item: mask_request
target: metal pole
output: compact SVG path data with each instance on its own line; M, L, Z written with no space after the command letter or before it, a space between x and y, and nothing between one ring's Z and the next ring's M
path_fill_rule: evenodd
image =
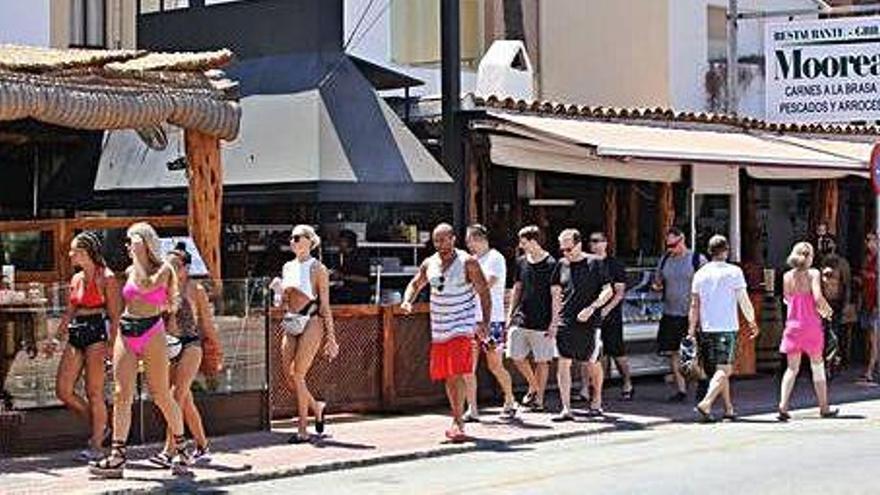
M442 148L444 168L458 180L457 194L454 199L454 223L456 227L463 225L465 219L467 176L463 162L463 145L458 122L461 95L460 80L461 73L460 60L460 20L459 0L441 0L441 80L443 137Z
M726 109L728 114L736 114L738 111L738 90L737 86L738 64L737 42L738 6L738 0L729 0L727 23L728 44L727 49L727 105Z
M875 224L874 233L880 232L880 194L875 194ZM876 281L877 287L877 292L876 296L878 305L876 307L875 312L880 313L880 259L876 264L876 268L878 271L878 276ZM876 319L872 319L873 325L871 331L876 331L876 326L878 323ZM875 333L875 338L878 338Z
M32 217L36 219L38 215L39 195L39 148L37 144L34 149L33 174L32 203Z

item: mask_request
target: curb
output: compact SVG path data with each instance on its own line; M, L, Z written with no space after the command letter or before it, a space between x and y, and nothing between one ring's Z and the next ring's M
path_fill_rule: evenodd
M611 425L596 429L571 431L529 436L510 440L481 440L457 446L444 446L440 448L378 456L369 458L335 462L328 462L261 473L246 473L202 481L182 480L168 482L156 487L113 490L101 492L105 494L146 494L176 492L188 492L198 489L204 489L258 482L352 469L407 462L415 460L430 459L483 450L488 446L501 447L510 447L604 434L621 431L617 426ZM643 423L639 427L648 428L674 423L679 420L666 418Z

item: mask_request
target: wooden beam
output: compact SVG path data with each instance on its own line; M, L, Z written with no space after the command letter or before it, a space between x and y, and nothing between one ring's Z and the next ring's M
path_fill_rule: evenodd
M618 217L617 196L617 189L615 183L611 181L606 183L605 192L604 204L605 212L605 225L604 230L608 240L608 250L612 253L616 252L617 238L617 221Z
M674 224L675 218L675 212L672 183L659 183L657 191L657 202L658 208L657 213L658 233L657 240L661 253L665 248L665 241L666 233L670 227Z
M638 253L640 248L639 237L639 222L640 204L636 183L630 182L627 186L626 211L627 246L630 253Z
M208 269L211 279L219 284L221 280L221 255L220 251L222 210L222 185L223 175L218 138L188 128L185 132L185 144L188 167L189 190L188 207L188 223L189 231Z

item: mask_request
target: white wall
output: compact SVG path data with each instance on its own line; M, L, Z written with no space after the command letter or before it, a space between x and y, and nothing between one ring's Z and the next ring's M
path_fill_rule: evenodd
M22 44L48 47L50 43L50 0L0 0L0 43L7 43Z
M441 86L441 74L439 65L426 67L399 65L391 61L391 17L390 8L383 11L384 3L373 1L372 7L359 28L348 50L351 54L424 81L426 85L411 89L411 95L439 95ZM353 30L367 5L371 3L370 0L344 0L344 38L343 43L349 39ZM461 80L462 93L474 92L476 86L476 71L463 68Z
M727 9L729 0L669 0L670 91L672 104L677 110L692 111L707 111L708 98L705 86L705 78L708 67L707 13L709 5ZM747 81L741 82L739 89L739 114L760 118L764 118L764 86L763 75L757 66L749 65L743 67L748 73ZM785 18L770 19L748 19L740 21L738 32L738 57L763 56L763 35L766 22L784 22ZM739 0L739 8L741 12L789 10L815 8L816 4L811 0ZM797 18L816 18L814 14Z

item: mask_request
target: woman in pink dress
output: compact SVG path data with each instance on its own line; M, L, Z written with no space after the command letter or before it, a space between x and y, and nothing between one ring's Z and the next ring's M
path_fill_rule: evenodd
M794 245L787 262L792 269L784 274L784 296L788 310L786 324L779 352L786 354L788 365L781 382L781 393L777 419L784 422L790 420L789 403L801 362L802 354L809 355L814 387L820 409L820 414L824 418L837 416L839 410L829 408L827 393L826 376L823 357L824 343L824 335L821 318L831 318L832 310L822 294L820 272L812 267L814 254L812 246L806 242L801 242Z

